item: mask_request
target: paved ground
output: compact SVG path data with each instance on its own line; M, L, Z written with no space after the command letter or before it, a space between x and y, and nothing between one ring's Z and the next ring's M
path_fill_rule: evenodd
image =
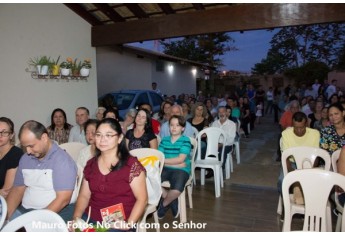
M241 160L241 164L236 164L236 161L234 157L234 172L231 174L230 183L253 186L258 186L276 188L276 185L280 169L280 162L276 162L276 151L278 143L279 128L278 124L273 124L273 115L262 117L261 124L255 125L255 129L250 133L249 138L241 138L240 146Z

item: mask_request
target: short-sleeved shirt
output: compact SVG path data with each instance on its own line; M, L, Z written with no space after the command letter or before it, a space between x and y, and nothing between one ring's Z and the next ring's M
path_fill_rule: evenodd
M162 139L158 149L159 150L164 153L166 159L179 157L178 156L181 154L186 154L186 157L184 161L186 163L186 167L181 168L169 166L165 166L164 168L179 169L184 171L190 174L191 170L190 156L191 148L190 138L183 135L182 134L173 144L171 141L171 136L167 136Z
M77 174L77 166L71 157L53 141L50 148L50 149L44 158L40 160L33 156L26 154L23 155L19 163L14 182L14 186L26 186L22 202L23 207L27 209L42 209L48 206L56 197L56 192L63 191L74 190Z
M320 138L320 134L318 130L312 129L307 127L306 129L306 133L301 137L295 135L293 127L289 127L282 132L282 150L285 150L292 147L304 146L315 147L319 147Z
M23 155L23 151L19 147L13 146L7 153L0 161L0 189L2 189L4 185L5 181L6 174L9 169L12 169L17 168L21 157Z
M146 172L145 168L142 165L135 157L129 157L127 162L121 169L113 171L106 175L103 175L100 171L98 165L98 158L94 157L88 161L84 169L84 177L86 181L88 181L91 193L91 197L89 201L89 206L91 206L91 219L97 221L102 222L102 217L99 210L116 204L122 203L124 208L126 220L129 217L136 201L136 199L130 186L130 184L134 178L139 176L143 171ZM87 207L84 212L88 214L89 207Z
M140 138L136 138L134 135L134 129L133 129L126 131L126 139L130 140L129 141L128 145L128 149L131 150L141 148L150 148L150 141L157 138L153 131L145 132Z
M334 125L330 125L321 129L320 136L320 146L323 150L324 149L329 152L330 156L335 151L342 148L344 145L345 147L345 135L341 136L339 136L335 129Z
M285 128L293 126L292 125L292 119L293 115L291 111L288 110L284 112L281 117L280 120L279 124L280 124L283 129L287 129Z

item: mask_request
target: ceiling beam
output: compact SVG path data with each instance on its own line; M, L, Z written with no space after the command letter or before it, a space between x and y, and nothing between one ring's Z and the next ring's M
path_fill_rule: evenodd
M171 4L163 3L157 3L160 8L161 8L164 13L168 15L170 14L174 14L175 12L175 10L169 5Z
M192 4L196 10L203 10L206 8L202 5L204 4L198 3L194 3Z
M245 30L254 30L279 27L299 25L336 22L341 22L345 21L345 4L309 4L288 3L284 4L240 4L222 8L217 8L208 10L169 15L162 17L155 17L136 21L122 22L109 25L95 26L92 27L92 46L102 46L113 45L157 39L178 37L192 35L221 32L227 32Z
M149 17L144 11L138 4L128 3L124 4L124 6L126 6L136 17L140 19L143 18L147 18Z
M64 5L71 9L73 11L89 23L93 26L100 25L102 25L102 22L95 18L95 16L94 16L80 5L81 4L75 4L65 3Z
M124 22L125 20L121 15L117 13L114 9L107 4L104 4L94 3L95 7L106 15L110 19L115 22Z

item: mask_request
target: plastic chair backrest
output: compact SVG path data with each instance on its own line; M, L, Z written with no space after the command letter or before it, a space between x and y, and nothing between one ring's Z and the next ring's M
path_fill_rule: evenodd
M287 159L291 156L293 156L296 164L297 169L306 169L313 168L316 160L318 156L319 157L323 159L325 163L325 165L324 169L326 170L330 170L331 166L331 159L329 154L326 150L319 148L303 146L298 146L300 147L295 147L289 148L283 151L281 160L284 176L288 173L286 162Z
M157 145L158 147L161 141L161 139L160 135L156 135L157 141Z
M194 126L192 126L193 134L193 138L197 139L196 138L199 132Z
M164 165L164 161L165 157L163 153L160 151L156 149L148 148L140 148L138 149L134 149L130 151L130 154L133 156L138 158L139 159L145 157L152 156L156 156L159 158L160 166L160 172L161 174Z
M191 146L192 146L190 159L191 163L191 174L190 178L193 179L194 177L194 173L195 157L197 149L198 146L197 141L195 138L189 137L190 138Z
M56 213L52 211L45 209L40 210L33 210L24 214L19 216L5 225L1 232L14 232L23 227L25 227L26 232L68 232L67 226L63 219Z
M336 151L332 153L331 159L332 163L332 167L333 171L337 173L338 172L337 163L339 159L340 155L341 149L340 149L336 150Z
M79 193L83 178L83 167L77 163L76 164L78 169L77 174L77 178L74 190L72 194L71 201L70 199L70 204L73 203L75 203L78 197Z
M5 221L7 213L7 203L4 197L0 195L0 229L1 229Z
M204 134L206 134L207 138L207 147L206 151L205 160L209 159L214 160L214 158L218 158L218 145L220 137L223 136L223 143L226 143L226 137L225 133L222 129L215 127L210 127L204 129L198 133L197 138L198 147L197 152L197 159L195 160L201 160L201 139ZM224 153L224 146L225 148L224 144L221 153L221 163L223 163Z
M285 213L283 228L283 231L291 231L291 218L290 214L291 204L289 189L294 183L299 182L301 186L303 193L305 204L305 216L304 220L303 231L321 231L323 232L327 230L326 213L326 209L330 194L334 186L339 186L344 189L345 187L345 176L330 171L318 169L306 169L302 170L298 170L290 172L283 178L282 191ZM344 216L342 220L344 226Z
M73 160L77 163L77 160L79 156L80 150L81 150L86 147L86 145L82 143L74 142L70 142L68 143L64 143L58 146L63 149L71 156Z
M148 204L152 205L157 206L161 196L162 191L161 186L161 175L164 164L164 160L165 158L164 154L160 151L156 149L148 148L141 148L139 149L135 149L130 151L130 154L135 157L136 157L140 160L141 158L145 158L146 159L142 160L142 163L146 170L146 181L148 196ZM155 165L156 162L151 161L150 158L146 158L144 157L153 157L151 156L158 157L159 161L159 172L157 172L157 167L156 169Z

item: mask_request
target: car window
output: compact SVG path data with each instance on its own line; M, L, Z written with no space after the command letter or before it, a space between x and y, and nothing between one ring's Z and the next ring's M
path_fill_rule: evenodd
M160 96L156 93L150 93L151 99L153 104L151 105L156 106L160 106L163 100L161 96Z
M130 105L134 98L135 94L127 93L111 93L113 94L108 94L103 97L100 102L100 105L105 106L103 107L115 106L119 109L117 110L124 110L128 108L129 108Z
M135 104L135 106L137 106L144 103L150 104L148 96L146 92L139 94Z

